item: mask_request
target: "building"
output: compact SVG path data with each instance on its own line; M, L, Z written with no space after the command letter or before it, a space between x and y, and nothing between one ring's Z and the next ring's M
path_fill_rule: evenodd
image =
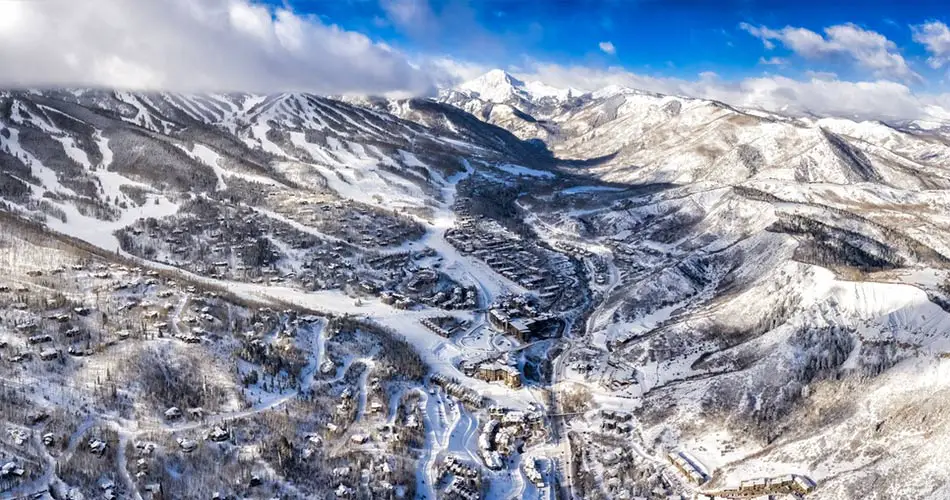
M514 337L521 342L527 342L542 335L546 329L551 325L553 321L559 321L555 318L550 316L544 315L536 317L532 317L534 309L526 308L526 312L515 309L507 311L499 308L493 308L488 311L488 316L489 322L493 328L506 334ZM527 316L521 316L521 314L527 314Z
M669 453L667 457L669 462L690 482L696 485L700 485L706 482L707 477L698 464L693 458L683 452L677 452L673 453Z
M493 363L485 363L479 366L475 375L481 379L489 382L500 381L512 388L520 388L522 384L519 371L513 367L495 362Z
M471 389L460 384L454 379L441 374L434 374L429 378L433 383L441 387L450 395L457 398L463 402L479 408L485 406L487 400Z

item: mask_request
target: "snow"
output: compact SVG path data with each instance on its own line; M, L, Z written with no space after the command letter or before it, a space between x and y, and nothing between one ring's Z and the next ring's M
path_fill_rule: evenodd
M307 142L303 133L291 131L290 136L292 145L305 151L315 159L322 159L323 163L307 163L306 165L317 171L326 181L330 188L343 197L369 204L389 208L425 206L425 195L419 185L378 168L379 160L364 154L357 154L344 147L338 140L328 141L337 161L320 146ZM424 166L413 154L401 151L402 157L413 164Z
M228 189L224 179L225 171L220 165L221 156L207 146L200 144L195 144L191 152L181 148L187 153L194 158L211 167L217 178L216 190L220 191Z
M261 120L250 127L251 135L245 140L251 146L255 145L255 139L257 144L266 152L282 157L287 157L287 154L267 137L268 132L272 129L267 123L268 122Z
M627 188L604 186L578 186L561 190L560 193L567 195L579 194L583 194L595 192L622 192L627 190Z
M891 272L856 274L867 281L849 281L827 269L794 261L795 237L766 230L781 215L800 214L876 240L889 241L886 231L844 211L913 237L941 252L950 253L950 241L942 234L950 222L940 163L950 153L940 144L921 146L906 134L874 122L833 119L771 122L767 113L739 114L708 103L610 88L619 118L592 127L585 117L570 121L580 138L564 147L586 158L602 148L627 154L615 164L589 169L590 184L558 190L563 195L624 192L625 188L598 184L603 178L623 181L672 180L688 184L648 197L633 196L623 208L597 206L597 197L569 200L582 208L527 219L542 239L571 241L607 260L610 282L593 288L605 298L586 323L589 335L567 340L567 351L594 350L605 356L596 360L627 361L638 383L616 391L597 376L557 368L557 388L588 387L598 406L630 410L642 407L657 392L671 400L671 414L641 436L628 444L632 453L657 464L665 448L683 450L728 484L755 476L800 473L830 482L880 468L871 456L889 464L915 447L939 460L947 446L943 435L912 412L925 411L947 389L950 316L927 297L946 280L946 271L921 264ZM475 259L460 253L443 238L457 220L452 210L456 183L465 176L555 178L555 173L509 164L476 170L463 160L467 172L446 180L433 170L431 182L412 182L429 158L411 146L384 157L382 148L361 142L356 132L327 137L326 144L309 143L303 130L329 126L320 114L337 112L332 103L289 94L260 112L249 126L249 142L283 158L273 166L302 186L326 184L343 197L385 207L425 207L431 211L423 238L399 249L430 247L439 252L443 271L460 283L477 287L482 304L506 292L526 292ZM835 377L813 385L852 391L829 404L854 403L854 412L763 446L717 424L700 420L703 399L720 379L748 388L749 407L762 408L768 400L754 384L768 382L773 368L791 367L802 354L789 340L796 327L838 325L853 329L856 346ZM340 290L309 292L294 288L208 279L185 273L190 279L224 287L242 297L373 320L403 335L431 367L505 406L522 409L545 403L534 386L515 390L463 376L455 366L467 354L499 351L480 311L447 311L426 307L403 312L370 298L357 307L353 298ZM95 166L73 138L34 115L28 122L53 136L69 157L98 179L105 197L126 200L120 186L133 184L146 190L148 203L120 211L119 221L105 222L82 216L71 204L54 202L67 213L67 223L51 220L48 226L111 251L118 246L112 232L142 217L164 217L179 208L149 187L108 170L113 158L108 139L97 131L96 142L105 159ZM440 454L451 453L478 460L473 448L480 413L466 409L438 390L423 394L427 444L417 473L418 490L432 496L434 465ZM789 317L735 346L724 347L701 335L722 319L758 319L781 306ZM854 140L887 179L887 185L854 181L823 135L822 128ZM34 199L49 191L69 192L52 172L22 148L16 128L0 138L1 148L26 161L43 185L33 187ZM496 73L482 83L501 84L481 89L488 98L558 97L560 91ZM850 379L850 372L861 368L860 348L875 343L895 347L904 357L879 375ZM275 181L230 171L220 152L197 143L186 154L215 170L218 190L226 189L229 176ZM309 356L305 373L309 380L326 358L325 322L298 340ZM472 321L467 331L448 340L421 326L419 319L445 314ZM518 473L510 478L491 475L491 497L534 495L538 492ZM129 94L120 98L138 111L133 120L155 129L168 126L152 115L146 99ZM890 434L867 436L860 431L911 412L914 424ZM269 393L250 387L256 412L283 403L293 392ZM310 156L305 162L265 138L272 128L289 133L290 144ZM787 200L779 202L752 201L736 194L734 186L753 187ZM361 121L362 111L339 117L374 139L385 131ZM328 241L341 241L266 209L251 208ZM719 356L723 372L692 367L707 352ZM759 166L746 166L737 152L740 145L757 149ZM358 418L364 417L368 369L359 377ZM191 116L204 116L208 104L187 100L179 104ZM923 189L904 170L923 172L939 187ZM539 452L563 449L548 443L512 460L515 467ZM338 378L353 364L372 365L372 358L341 359ZM684 232L654 234L657 227L683 221ZM223 121L236 126L237 107L229 109L222 103ZM262 104L265 98L249 96L239 105L246 110ZM861 452L844 458L826 450L847 450L855 442ZM584 416L570 424L576 432L591 432ZM829 399L801 404L820 413ZM26 125L25 112L16 107L10 119ZM662 106L675 102L682 106L674 118ZM631 343L606 353L612 339ZM751 366L732 371L745 353ZM404 168L406 176L385 170ZM294 103L305 107L295 117ZM685 267L702 276L686 276Z
M10 133L8 138L0 134L0 150L1 150L23 161L25 165L30 168L34 176L38 178L45 189L54 192L73 193L73 191L62 185L59 181L56 172L42 164L36 157L21 146L19 138L19 130L12 128L6 128L5 130Z
M565 100L582 94L583 92L573 88L562 89L550 86L538 81L524 82L499 69L494 69L472 80L461 83L456 88L457 90L472 93L482 100L494 103L505 103L511 99L519 96L535 102L543 98L552 98L558 100Z
M172 128L172 124L152 114L145 105L141 101L139 96L130 92L120 91L116 91L114 94L117 99L133 107L136 112L135 116L129 119L122 115L123 120L133 123L147 129L163 133L167 133Z
M553 178L556 176L551 172L543 171L521 166L510 164L499 164L494 167L516 176L524 176L546 178Z

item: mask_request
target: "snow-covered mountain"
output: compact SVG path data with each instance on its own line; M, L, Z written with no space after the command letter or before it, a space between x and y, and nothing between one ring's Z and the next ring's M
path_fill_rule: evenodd
M55 236L79 254L98 248L97 259L119 258L250 300L263 300L293 316L297 307L347 321L372 320L405 337L405 342L369 340L358 331L334 328L332 338L292 343L287 329L264 330L249 319L243 326L260 334L236 352L223 342L233 331L197 343L236 365L215 370L214 383L240 372L229 419L251 427L244 447L222 445L217 460L258 460L276 495L314 497L307 473L344 494L381 495L359 479L343 450L382 456L396 448L401 475L380 471L407 491L432 498L447 454L475 464L492 497L522 497L555 489L582 497L721 494L745 480L793 474L818 481L809 498L946 498L948 481L941 461L950 433L943 419L950 341L950 143L935 123L886 124L827 117L794 117L732 107L721 103L614 87L590 93L555 89L495 71L430 99L333 99L304 93L192 95L94 90L0 92L0 200L4 218L47 238L18 237L24 249ZM514 420L473 404L475 394L509 410L541 412L545 426L506 426L503 436L519 436L507 462L483 449L477 436ZM19 312L68 300L47 294L57 283L34 271L1 284L0 301ZM46 338L21 339L18 316L0 320L1 347L0 372L57 380L38 353L29 370L3 364ZM82 417L117 432L115 445L147 432L180 432L174 425L148 426L95 401ZM51 470L30 480L39 484L100 479L91 473L57 478L53 471L73 469L74 445L61 455L25 450L28 463ZM528 311L556 324L554 338L527 341L485 310L505 315ZM421 375L373 382L377 368L407 348L428 365ZM142 472L160 478L199 468L173 445L159 443L168 466ZM69 281L73 298L127 290L123 283L96 283L82 271ZM703 473L700 487L669 465L668 452L685 452ZM246 357L273 361L269 387L251 380ZM250 310L208 299L207 316L252 317ZM297 364L310 370L303 375L274 393L274 378ZM56 342L76 343L54 314L43 310ZM24 268L24 251L3 239L3 259ZM161 312L174 326L194 290ZM305 387L316 375L335 391L331 397ZM497 374L512 372L529 388L502 385ZM29 404L50 405L51 392L31 394ZM108 310L136 326L127 306ZM288 419L272 429L252 418ZM88 366L69 357L60 364L70 370ZM419 430L400 436L396 420ZM90 357L95 372L117 373ZM487 374L471 366L497 359ZM126 471L127 488L145 488ZM294 399L293 411L273 410ZM137 352L138 339L120 348Z
M575 91L531 93L523 82L497 70L441 94L439 99L467 110L486 121L506 128L524 140L541 139L559 160L575 160L603 180L625 182L665 182L686 183L707 180L734 182L755 178L838 183L874 180L892 185L926 187L946 186L947 178L942 166L950 159L947 140L937 123L887 124L875 121L856 122L849 119L793 117L755 110L743 110L713 101L661 95L617 86L579 95Z
M525 103L538 104L544 100L564 102L583 93L575 89L558 89L537 81L527 82L521 81L504 71L495 69L477 78L458 85L454 90L458 92L466 93L471 97L498 104L502 104L519 100Z

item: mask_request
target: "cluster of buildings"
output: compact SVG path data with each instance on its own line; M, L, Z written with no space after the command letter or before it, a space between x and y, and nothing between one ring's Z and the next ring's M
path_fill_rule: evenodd
M410 298L394 292L389 291L385 291L380 294L380 299L382 303L393 306L398 309L411 309L416 303Z
M397 485L402 481L398 470L393 466L390 458L382 454L371 457L368 463L364 462L362 468L358 468L347 465L336 467L331 471L331 483L336 485L333 491L337 498L367 498L367 493L369 494L368 498L398 498L397 489L402 487Z
M449 337L461 329L465 328L469 322L460 320L452 316L444 316L440 317L424 318L420 320L421 324L431 331L443 337Z
M352 262L358 250L350 245L326 240L298 230L286 223L266 216L250 208L219 201L199 199L192 201L183 214L161 219L140 220L118 233L123 249L132 254L177 266L199 274L216 278L272 284L294 283L308 290L339 288L355 280L356 272ZM281 246L306 252L299 270L281 263L283 256ZM272 244L270 240L280 241L280 247Z
M424 230L419 224L408 217L388 212L348 200L333 201L328 203L299 199L294 201L296 206L284 205L281 210L285 216L301 223L313 226L323 233L369 248L380 248L397 246L406 241L416 239L422 236Z
M585 260L591 264L594 270L594 274L593 278L595 283L599 285L605 285L608 281L608 267L606 261L600 256L581 247L562 241L557 241L554 246L559 250L578 260Z
M601 430L608 432L615 432L619 434L628 435L633 431L632 417L630 413L606 409L601 411Z
M486 263L495 271L509 279L529 289L536 289L550 278L548 270L544 266L544 260L531 251L532 245L510 234L501 228L497 231L485 231L475 219L465 216L463 211L458 211L461 215L458 219L455 227L446 232L445 239L462 253L473 255Z
M438 386L443 388L447 393L465 403L477 408L485 407L486 399L473 390L460 384L456 379L437 373L430 376L431 382Z
M63 266L50 271L33 270L31 274L37 276L71 274L67 277L89 283L97 298L94 307L78 304L65 298L44 300L41 304L10 303L8 294L0 289L0 308L8 307L11 312L0 325L0 349L7 351L1 359L16 363L32 360L53 361L65 354L75 357L89 356L134 336L147 338L169 333L169 324L160 320L166 316L171 304L158 305L158 299L170 297L178 285L173 281L161 279L156 271L115 264L84 265L75 263L69 270ZM182 332L183 340L201 341L194 332L203 332L211 315L205 314L191 318L192 330ZM14 331L17 335L8 337L3 335L4 330ZM19 293L28 294L32 289L25 285ZM107 325L102 319L106 317L123 321L110 321ZM115 329L120 325L126 328Z
M418 302L434 307L448 310L476 308L477 302L477 293L474 289L452 284L448 279L444 279L440 276L438 280L430 283L430 287L420 290L409 291L407 287L400 287L407 289L406 293L390 290L383 291L378 294L382 302L400 309L410 309ZM364 288L364 292L375 294L380 288L374 285L372 289Z
M534 486L540 489L545 487L545 477L538 467L538 459L526 459L522 465L522 469L525 476Z
M398 270L404 268L410 261L411 253L407 251L398 251L400 252L385 253L365 259L367 264L374 269L381 270Z
M562 321L553 314L540 312L539 308L533 304L530 298L523 296L505 296L496 300L489 309L487 314L489 323L493 328L522 342L529 342L538 338L554 336L558 333L557 329L562 326Z
M396 307L409 308L416 302L439 308L450 310L459 309L470 309L476 307L478 299L476 290L471 287L463 287L433 267L420 267L417 261L431 256L435 250L428 248L415 252L402 251L382 254L366 258L364 262L368 267L362 271L361 291L372 295L379 295L383 301Z
M440 465L439 475L440 481L444 480L447 476L451 476L448 484L443 491L443 498L456 498L462 500L477 500L481 498L481 474L477 465L466 462L453 455L445 456L445 458Z
M464 287L456 285L448 289L437 291L426 297L420 298L420 301L430 306L448 310L463 309L473 309L477 307L478 301L478 295L476 290L472 287Z
M585 346L572 351L568 360L568 366L588 381L599 383L604 387L614 391L620 391L632 385L639 384L639 373L636 366L620 356L607 352L590 349Z
M502 470L505 458L517 449L519 443L543 439L545 433L543 424L544 418L542 413L534 411L517 411L499 407L491 407L488 412L490 417L484 426L478 440L479 452L487 467L493 470Z
M817 486L815 482L805 476L790 474L769 478L760 478L741 481L739 486L726 488L712 492L706 493L715 498L754 498L768 495L791 494L805 495L812 492Z
M571 309L571 305L579 301L582 294L581 287L570 286L572 281L577 282L572 261L563 254L540 246L533 242L523 240L494 221L472 217L468 207L470 200L461 196L457 201L455 211L458 216L456 226L446 232L445 239L463 254L470 254L484 262L496 272L529 290L541 290L542 298L549 306L559 301L564 301L565 305L561 310Z

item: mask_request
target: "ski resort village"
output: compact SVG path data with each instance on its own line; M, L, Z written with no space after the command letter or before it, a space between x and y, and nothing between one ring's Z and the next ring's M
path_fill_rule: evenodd
M950 472L944 467L950 382L950 134L909 124L782 115L616 87L592 93L563 92L495 71L429 99L330 98L309 94L189 94L95 90L0 91L0 498L34 499L629 499L898 499L950 497Z

